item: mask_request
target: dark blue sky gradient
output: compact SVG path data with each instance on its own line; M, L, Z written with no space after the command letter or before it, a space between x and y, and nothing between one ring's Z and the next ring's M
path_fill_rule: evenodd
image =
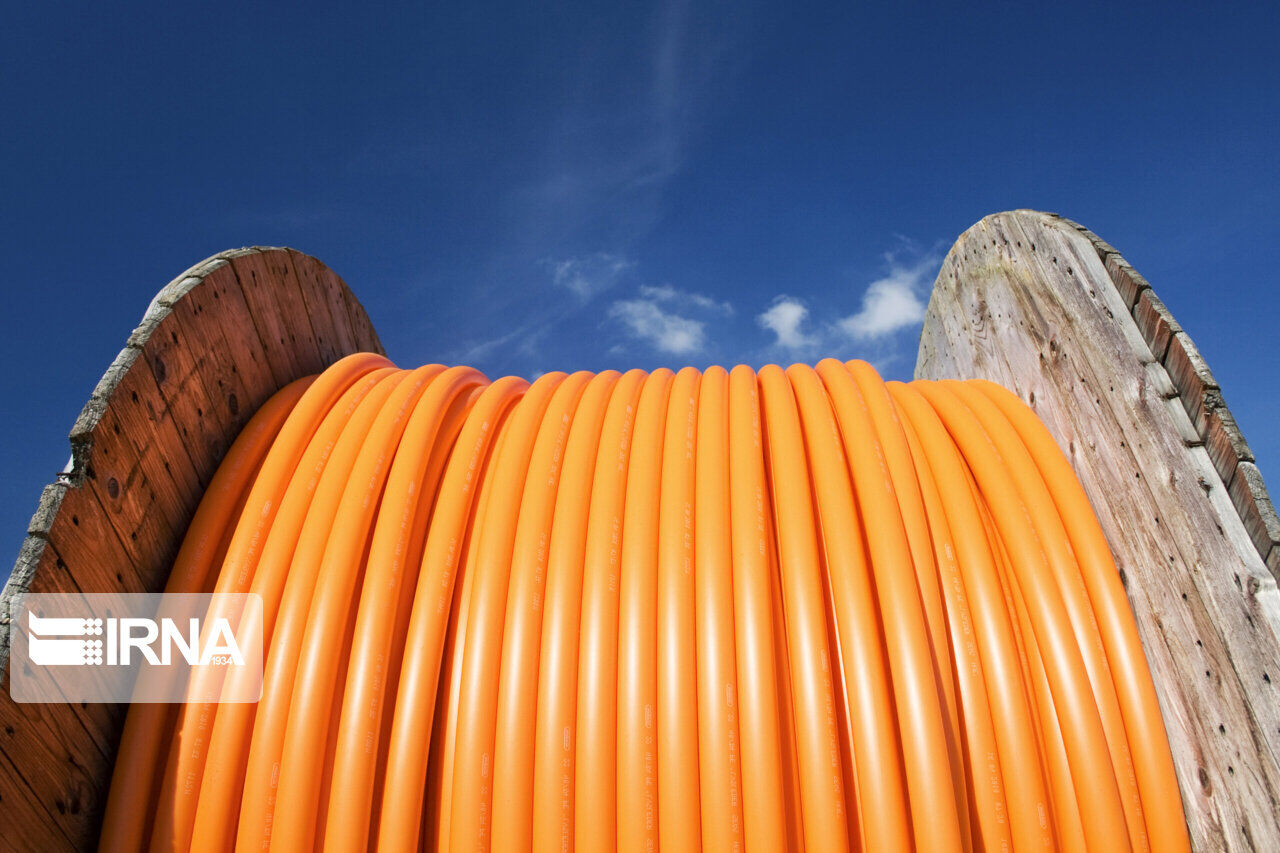
M886 278L922 300L943 253L958 234L985 214L1023 206L1056 211L1084 223L1120 249L1149 280L1204 351L1266 474L1280 470L1280 381L1277 376L1275 271L1280 268L1280 65L1274 59L1280 19L1274 3L1178 10L1171 4L962 4L947 10L912 2L854 9L794 4L463 4L451 12L421 5L103 3L10 3L0 35L0 234L4 271L0 531L15 551L39 491L68 457L66 434L82 404L159 287L195 261L230 246L289 245L318 256L346 278L368 309L392 357L404 365L469 359L492 376L554 369L808 360L817 354L866 355L892 377L910 375L918 326L905 322L877 336L842 336L837 320L858 314L867 285ZM788 347L756 318L781 302L807 310Z

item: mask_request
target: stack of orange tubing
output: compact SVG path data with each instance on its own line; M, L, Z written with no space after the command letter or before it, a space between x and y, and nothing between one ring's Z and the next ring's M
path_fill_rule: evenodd
M264 683L261 702L131 706L100 836L104 850L757 850L1187 850L1181 802L1157 698L1122 585L1100 527L1071 468L1038 418L1012 394L988 382L884 382L867 363L827 360L813 366L547 374L532 383L437 365L402 371L380 356L359 353L278 392L243 430L208 488L174 565L167 592L255 592L263 599Z

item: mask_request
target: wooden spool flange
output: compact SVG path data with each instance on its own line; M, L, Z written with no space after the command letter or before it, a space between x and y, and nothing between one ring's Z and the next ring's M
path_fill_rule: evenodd
M9 697L8 628L11 601L26 592L160 592L199 498L232 441L254 411L278 389L355 351L382 352L382 345L365 312L343 281L320 261L288 248L251 248L219 253L185 272L157 294L126 345L102 378L71 431L72 458L66 470L42 494L12 574L0 595L0 811L0 848L35 852L94 848L126 705L17 704Z
M1280 526L1257 467L1212 375L1193 343L1146 282L1113 248L1079 225L1051 214L1019 210L986 217L960 236L943 262L926 315L916 369L917 378L986 378L1012 389L1033 407L1065 451L1097 512L1119 567L1151 667L1171 744L1192 839L1197 850L1280 850L1280 601L1275 574L1280 572Z

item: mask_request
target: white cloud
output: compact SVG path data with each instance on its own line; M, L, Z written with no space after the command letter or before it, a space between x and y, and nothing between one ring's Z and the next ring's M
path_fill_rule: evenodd
M890 260L890 271L888 275L871 283L863 295L861 311L839 320L838 327L857 342L883 337L904 328L920 323L923 319L926 307L922 297L930 283L929 277L937 268L937 259L930 255L911 266L901 266Z
M602 251L589 255L566 259L551 263L553 278L556 285L568 289L584 300L588 300L616 285L624 273L633 266L629 259Z
M656 286L641 285L640 290L641 297L655 301L671 303L684 307L692 307L727 315L732 315L734 311L732 303L726 301L722 302L704 294L680 290L668 284Z
M700 321L666 312L652 299L614 301L609 310L609 316L622 322L634 336L649 343L660 351L678 354L687 354L701 350L705 344L705 324Z
M886 275L870 283L862 293L860 309L850 315L828 321L814 321L805 300L785 295L776 296L769 308L755 318L759 326L774 333L771 348L788 351L794 357L812 357L820 355L844 355L853 352L869 358L872 352L881 358L894 358L895 333L920 324L926 311L925 299L939 264L937 253L922 255L910 244L905 248L919 259L909 264L898 263L892 253L886 256L888 271Z
M818 339L802 330L809 310L801 301L787 296L778 296L771 307L756 318L759 325L774 332L776 336L775 345L782 348L793 350L809 350L817 345Z

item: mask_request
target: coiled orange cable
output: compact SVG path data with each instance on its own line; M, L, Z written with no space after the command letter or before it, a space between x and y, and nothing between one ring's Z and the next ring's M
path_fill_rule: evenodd
M102 850L758 850L1189 849L1179 791L1150 672L1102 530L1066 460L1036 416L1009 392L985 382L884 383L867 363L826 360L815 367L547 374L532 383L437 365L402 372L381 357L361 353L279 392L248 424L209 486L176 560L167 591L257 592L263 600L264 691L257 705L206 701L239 685L199 671L187 705L130 708L103 823Z

